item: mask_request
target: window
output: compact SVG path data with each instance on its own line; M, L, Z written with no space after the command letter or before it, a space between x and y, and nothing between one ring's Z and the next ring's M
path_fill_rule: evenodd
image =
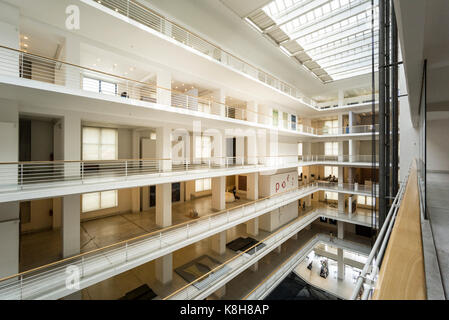
M116 95L117 93L117 84L110 82L89 78L84 77L83 80L83 89L87 91L96 92L102 93L110 95Z
M337 178L338 178L338 167L325 166L324 169L324 175L325 177L329 177L329 175L334 176Z
M87 127L83 127L82 150L82 154L83 160L116 160L118 151L117 140L118 133L116 129ZM118 206L118 194L117 190L113 190L109 191L99 192L84 194L82 196L82 213L86 212L110 208Z
M93 211L110 208L117 207L118 205L118 194L117 190L113 190L109 191L98 192L83 194L82 197L82 213Z
M278 110L273 110L272 113L273 122L273 126L277 127L279 122Z
M368 196L362 196L358 195L357 198L357 204L369 206L373 206L373 204L372 197ZM374 202L375 204L375 201Z
M338 200L338 193L334 192L325 192L325 199L330 200Z
M211 189L211 178L207 178L209 179L203 179L195 180L195 192L197 192L209 190Z
M211 158L211 137L209 136L196 136L195 158L199 159L200 158L204 158L206 159Z
M302 156L303 154L303 145L302 143L298 143L298 156Z
M333 134L338 134L338 119L334 120L330 120L324 121L324 133Z
M338 142L325 142L325 155L338 156Z
M296 130L296 115L291 115L291 128L292 130Z
M82 147L83 153L83 160L116 160L118 151L117 144L117 136L118 134L116 129L101 128L87 127L83 127L83 143Z
M283 128L288 129L288 113L284 112L283 113Z

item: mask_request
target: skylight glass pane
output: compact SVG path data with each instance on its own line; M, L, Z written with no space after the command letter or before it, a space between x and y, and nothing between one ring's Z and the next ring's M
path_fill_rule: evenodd
M320 67L311 69L323 69L333 80L340 79L371 72L371 56L372 52L371 29L372 14L371 9L371 0L333 0L328 2L320 0L274 0L262 9L287 35L290 41L296 41L305 51L312 61L317 63ZM378 0L374 0L374 32L375 42L378 37ZM373 55L377 56L377 46L375 46ZM354 61L350 61L352 56Z

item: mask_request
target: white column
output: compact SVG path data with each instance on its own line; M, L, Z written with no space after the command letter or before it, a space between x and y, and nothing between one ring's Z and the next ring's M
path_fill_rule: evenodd
M338 93L338 104L339 106L343 106L344 104L344 92L343 90L339 90Z
M0 274L0 278L2 278L19 272L19 242L20 236L19 232L20 228L20 216L19 201L13 202L0 203Z
M343 249L339 248L338 248L337 252L338 274L338 279L342 280L344 279L345 271L344 258L344 254ZM340 240L344 238L344 222L338 220L337 225L337 236Z
M245 138L242 134L242 136L237 136L236 139L236 164L240 164L245 163Z
M257 217L250 220L246 223L247 231L248 234L252 236L257 236L259 233L259 218Z
M349 133L353 133L353 127L355 124L355 115L353 111L349 111L348 118L348 123Z
M250 164L258 164L258 150L257 133L256 129L253 129L246 139L247 141L247 163Z
M225 253L226 249L226 231L223 231L219 233L214 235L210 238L211 244L211 250L216 253L220 255L222 255Z
M81 159L81 119L79 114L73 113L69 113L64 116L63 129L63 159L67 161L80 161ZM80 173L80 163L78 162L72 163L64 163L64 173L66 177L79 177Z
M171 200L172 192L172 187L171 183L160 184L156 185L156 225L159 227L164 228L172 225L172 204Z
M156 280L157 280L164 285L168 284L172 281L173 275L173 258L172 253L170 253L155 260L155 272Z
M217 298L223 298L225 296L226 292L226 285L224 285L214 293Z
M80 202L80 195L70 195L62 197L62 226L61 230L62 236L62 250L63 258L69 257L80 253Z
M157 72L157 103L160 104L167 105L171 105L171 81L172 77L170 72L161 70Z
M343 186L344 182L344 168L343 166L339 166L338 169L338 184L339 186Z
M158 159L161 171L170 171L171 169L172 148L171 145L172 144L171 139L171 129L167 126L163 126L165 127L160 127L156 129L156 158Z
M213 114L225 117L227 112L226 111L225 103L226 101L226 95L224 89L220 88L221 89L214 90L211 95L212 97L212 105L211 109L212 113Z
M218 166L222 166L226 165L227 149L226 132L223 130L206 130L206 133L211 133L212 139L213 164Z
M258 173L251 173L247 175L247 199L250 200L257 200L258 198L258 183L259 177ZM259 219L257 216L256 218L249 220L246 225L247 227L247 232L249 235L256 236L259 234Z
M135 159L139 159L140 157L140 132L134 129L132 132L132 158ZM136 187L131 189L131 209L133 213L140 212L140 187ZM137 162L133 162L133 166L137 166Z
M224 177L218 177L212 178L211 184L212 192L212 209L219 211L224 210L226 207L225 199L226 177L222 176Z
M156 224L162 228L170 226L172 223L172 204L171 200L172 190L171 183L165 183L156 185ZM156 129L156 157L160 163L160 171L171 171L171 129L166 126L164 127L160 127Z
M338 273L338 279L340 280L344 280L345 276L345 272L344 257L344 253L343 249L339 248L337 250L337 255Z
M247 120L253 122L257 123L258 121L258 106L257 102L253 101L249 101L247 104Z
M345 194L339 192L338 195L338 212L341 213L345 211Z
M186 92L187 96L186 98L187 100L187 108L190 110L198 111L198 89L196 88L192 88Z
M19 122L18 103L10 100L0 99L0 156L0 162L18 162L19 146ZM3 173L0 182L0 190L17 190L18 176L19 178L19 184L21 179L19 175L18 164L12 164L10 165L3 165L1 169Z
M356 162L359 154L360 146L360 140L349 139L348 144L349 157L349 161L354 162Z
M351 219L352 216L352 202L354 198L353 198L354 196L352 195L348 197L348 214Z
M339 141L338 142L338 161L343 161L344 159L344 142L345 141L341 140ZM342 133L343 127L343 114L338 114L338 133Z
M258 262L256 262L252 265L251 265L249 269L254 272L257 272L258 270L258 266L259 266Z
M0 43L5 46L14 49L20 49L19 29L20 17L20 9L17 7L0 1ZM0 74L17 77L19 76L19 53L10 51L6 49L0 49L0 54L5 60L0 61Z
M64 50L65 54L65 61L66 61L72 64L79 65L81 64L81 60L80 53L81 53L80 42L78 39L71 35L69 35L65 40L65 46ZM82 77L80 73L80 69L76 68L77 67L67 65L63 65L65 73L65 86L74 89L78 89L82 88Z

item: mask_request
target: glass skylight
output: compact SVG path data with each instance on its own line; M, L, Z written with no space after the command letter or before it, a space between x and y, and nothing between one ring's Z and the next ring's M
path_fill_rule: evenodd
M304 65L312 71L322 69L318 76L322 76L323 70L333 81L371 72L372 56L372 7L371 0L274 0L262 9L290 39L279 44L285 53L287 43L296 42L311 59L304 61ZM374 43L377 43L378 33L378 0L374 0ZM377 45L374 46L374 53L376 58L375 65L377 69ZM288 52L294 57L295 52Z

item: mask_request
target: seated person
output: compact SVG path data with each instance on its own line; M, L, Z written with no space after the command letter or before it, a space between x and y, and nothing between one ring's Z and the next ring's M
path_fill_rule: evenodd
M240 197L236 195L236 187L234 186L231 192L233 193L236 200L239 200L240 198Z

